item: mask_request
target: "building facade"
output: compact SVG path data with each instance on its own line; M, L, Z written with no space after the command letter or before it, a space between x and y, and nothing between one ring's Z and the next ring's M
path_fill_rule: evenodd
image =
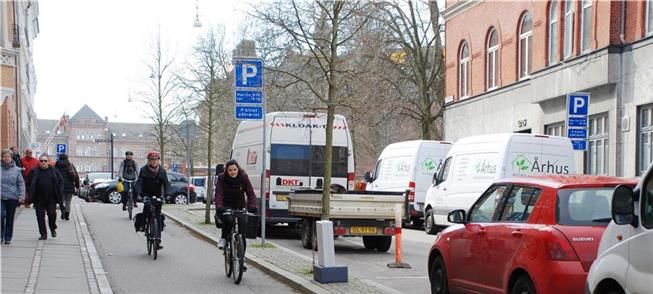
M588 151L576 151L577 170L590 174L612 175L632 177L644 172L653 158L653 58L653 1L493 1L447 0L444 12L446 45L445 72L446 76L445 139L453 141L466 136L503 132L519 132L566 136L566 94L574 92L586 92L591 94L590 106Z
M50 154L56 154L56 144L66 144L69 159L77 168L80 175L92 171L111 171L111 134L113 134L113 170L117 171L121 162L125 157L125 151L133 151L134 159L140 167L146 164L147 153L151 150L156 150L156 139L152 134L154 128L152 124L125 123L109 122L107 117L103 118L85 104L78 112L71 117L64 119L63 127L56 128L60 124L60 120L50 120L42 119L38 120L38 143L44 143L50 135L54 132L51 142L40 151ZM170 170L175 162L180 167L177 172L184 172L185 163L180 156L174 154L175 148L167 147L173 151L166 154L168 158L164 166Z
M30 142L36 137L37 118L34 109L34 96L36 88L36 78L34 66L32 59L33 42L39 33L38 14L39 16L38 1L17 1L0 1L0 97L1 101L0 114L0 148L6 148L12 146L18 146L21 150L29 146Z

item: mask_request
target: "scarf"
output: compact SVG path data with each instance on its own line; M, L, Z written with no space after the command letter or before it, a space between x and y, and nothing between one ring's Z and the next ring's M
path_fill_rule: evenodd
M243 177L241 173L239 172L235 178L230 177L227 173L224 174L225 184L226 187L233 189L241 189L243 185Z
M153 167L152 166L148 164L148 169L153 173L156 175L158 171L159 167L159 165L157 165Z

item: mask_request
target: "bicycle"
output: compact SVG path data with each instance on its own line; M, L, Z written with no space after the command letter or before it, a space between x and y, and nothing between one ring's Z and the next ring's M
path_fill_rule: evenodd
M162 199L159 197L146 197L145 201L150 201L150 213L147 219L145 226L145 233L147 245L147 249L148 255L153 255L153 259L156 260L161 239L161 228L160 219L156 217L157 206L162 205Z
M130 183L129 188L127 195L127 208L130 221L133 217L134 200L133 193L133 186L136 181L137 180L128 180L123 178L119 179L123 182L125 182Z
M226 276L232 278L236 285L241 282L243 273L245 270L244 264L245 258L245 233L239 231L239 222L244 220L246 228L247 224L247 220L248 216L256 216L250 213L245 209L226 209L222 216L234 216L233 219L231 234L227 236L224 248L225 268Z

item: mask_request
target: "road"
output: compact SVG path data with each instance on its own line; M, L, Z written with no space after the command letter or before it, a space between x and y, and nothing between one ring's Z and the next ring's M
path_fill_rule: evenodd
M121 211L118 205L95 203L83 203L82 210L92 236L114 293L291 293L296 291L250 266L240 285L235 285L231 279L225 276L222 253L215 247L195 237L189 232L168 219L162 236L164 249L160 251L156 261L146 254L146 244L143 234L134 232L133 223L128 220L127 214Z
M402 293L426 293L430 293L430 286L428 278L427 262L429 250L435 239L435 235L427 235L423 230L403 229L402 245L403 261L411 265L412 269L393 269L387 268L387 264L394 261L394 240L390 250L385 253L381 253L365 250L361 237L338 238L335 242L336 262L349 266L350 272L355 272L356 276L369 282L375 283ZM311 257L314 251L303 249L297 232L286 227L272 227L267 237L272 241L301 254Z

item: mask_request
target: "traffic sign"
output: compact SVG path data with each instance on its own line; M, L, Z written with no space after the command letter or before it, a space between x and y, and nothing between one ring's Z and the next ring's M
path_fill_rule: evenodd
M239 120L262 120L263 118L264 109L263 106L256 106L240 105L236 105L235 110L236 119Z
M570 117L568 120L568 125L571 127L580 127L587 128L588 124L588 120L587 117Z
M573 150L587 150L588 129L588 119L590 99L590 93L569 93L567 96L567 116L566 125L568 138L572 141Z
M56 154L62 154L67 153L67 144L56 144Z
M587 137L587 129L568 129L568 138L573 139L586 139Z
M580 150L584 151L587 150L587 141L585 140L571 140L572 144L574 150Z
M254 104L258 104L263 103L263 92L260 90L246 90L236 89L235 93L235 97L236 103Z
M590 96L589 93L572 93L568 95L568 116L587 116L588 114Z
M176 162L174 162L172 168L172 170L175 174L178 170L178 163Z
M263 61L260 59L235 59L235 78L234 80L236 88L259 88L263 87Z

